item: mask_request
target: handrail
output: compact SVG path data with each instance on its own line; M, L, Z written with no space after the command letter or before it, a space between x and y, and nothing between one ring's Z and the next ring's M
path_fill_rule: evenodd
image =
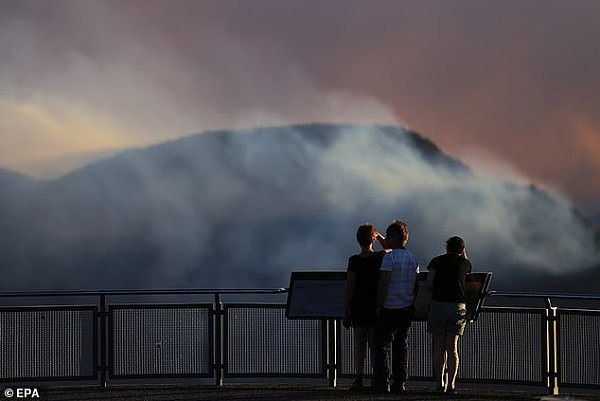
M255 294L280 294L288 292L289 288L252 288L248 289L230 288L226 288L218 289L214 288L202 289L180 289L107 289L85 290L52 290L30 291L0 291L0 298L5 297L31 297L54 296L75 296L124 295L207 295L213 294L232 295ZM508 292L497 290L491 290L486 293L485 296L496 297L537 298L575 299L586 300L600 300L600 294L579 294L557 293L529 292Z
M576 294L554 293L528 292L505 292L494 290L486 292L486 296L494 296L509 297L524 298L563 299L593 300L600 300L600 294Z
M104 295L108 296L125 295L212 295L216 294L225 295L266 294L280 294L289 292L287 288L259 289L240 289L226 288L224 289L162 289L140 290L131 289L83 290L54 290L32 291L0 291L0 298L5 297L35 297L58 296L99 296Z

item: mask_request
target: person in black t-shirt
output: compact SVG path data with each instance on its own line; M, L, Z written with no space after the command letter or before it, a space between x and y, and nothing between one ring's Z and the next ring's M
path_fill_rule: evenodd
M467 257L465 244L462 238L455 236L447 240L446 245L447 253L436 257L429 263L428 283L432 296L428 318L427 330L433 335L433 356L434 378L438 384L438 391L456 394L456 389L455 385L459 362L457 347L459 338L463 334L466 323L466 295L465 290L467 273L471 272L471 264ZM447 383L444 379L444 372L446 365L448 369Z
M367 342L372 350L374 326L377 316L376 301L380 267L385 251L374 251L373 246L376 240L385 248L385 239L371 223L359 226L356 237L361 249L361 253L351 256L348 261L347 280L345 295L345 313L344 324L346 328L352 327L354 335L354 357L356 378L352 386L353 390L363 388L362 380Z

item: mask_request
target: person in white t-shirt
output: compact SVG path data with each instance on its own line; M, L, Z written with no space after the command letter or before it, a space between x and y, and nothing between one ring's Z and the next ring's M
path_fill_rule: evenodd
M415 284L419 266L416 256L405 248L409 238L409 231L407 225L400 221L395 221L386 229L386 245L393 250L384 256L381 267L377 301L378 315L375 332L375 343L372 390L377 393L386 393L390 392L398 394L404 392L406 383L408 379L408 334L414 312ZM390 389L390 370L393 377L393 382ZM390 367L390 357L394 363ZM392 359L392 343L394 343Z

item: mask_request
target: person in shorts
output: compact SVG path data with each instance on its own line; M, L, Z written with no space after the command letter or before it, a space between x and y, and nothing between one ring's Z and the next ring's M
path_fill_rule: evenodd
M380 267L385 251L374 251L373 245L377 240L385 248L385 239L372 224L364 224L358 228L356 236L361 252L350 257L348 261L347 278L345 296L345 310L344 327L353 327L354 346L355 379L350 389L358 390L363 388L363 374L367 343L372 350L373 346L374 325L376 320L376 301Z
M438 391L456 395L456 378L459 366L458 341L464 331L466 323L466 295L465 290L467 273L471 272L471 264L467 257L465 244L462 238L455 236L448 239L446 243L446 254L435 257L428 265L428 285L432 294L428 318L427 331L433 335L433 357L434 379L438 384ZM448 376L446 381L444 373L447 365Z

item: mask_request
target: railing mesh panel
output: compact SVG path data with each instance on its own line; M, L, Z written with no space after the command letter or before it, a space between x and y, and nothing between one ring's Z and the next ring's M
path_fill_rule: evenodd
M341 343L340 366L340 374L345 375L353 375L355 372L355 357L354 353L355 346L354 329L352 328L347 329L342 327L341 332ZM372 359L371 346L366 346L366 358L364 364L363 372L366 376L372 374Z
M467 325L464 336L459 340L459 355L461 360L459 377L466 379L503 380L530 382L542 382L543 376L543 310L528 312L494 312L490 310L481 314L477 322ZM432 378L432 337L426 330L427 322L417 321L412 323L409 335L409 375L414 378ZM354 338L352 329L342 329L341 348L341 375L354 375ZM364 374L372 374L372 358L370 350L367 350L368 359L365 363Z
M236 307L227 307L227 338L225 339L227 347L227 367L226 374L233 375L245 374L256 375L323 375L322 360L322 326L320 321L298 320L288 320L285 316L285 309L272 307Z
M543 379L544 361L544 331L543 321L544 311L504 311L490 309L480 314L476 323L468 324L462 337L459 341L459 354L460 358L459 377L472 379L500 381L504 380L542 383Z
M586 315L564 311L560 311L559 315L560 347L560 379L562 383L600 386L600 312L586 312Z
M0 311L0 378L4 379L21 378L33 378L88 377L94 376L94 323L95 315L94 310L74 308L70 310L42 310Z
M111 329L113 338L112 349L113 376L146 375L150 376L171 375L210 375L210 316L208 307L181 307L181 308L161 307L145 308L141 307L111 308L112 325Z
M412 377L432 377L432 360L431 335L426 330L426 322L421 321L417 321L412 323L409 335L409 375Z
M418 377L422 378L431 376L431 340L430 336L426 331L426 322L416 321L411 324L409 335L409 375L412 377ZM341 354L340 359L341 367L340 371L342 375L354 375L354 334L352 328L348 329L342 328L341 343ZM371 350L367 347L366 357L363 373L367 375L372 375L372 355Z
M189 376L212 377L211 361L213 328L210 304L171 305L110 305L109 350L110 375L116 378L138 377ZM44 307L0 308L0 380L92 378L97 376L95 358L97 333L96 308L81 306L67 307ZM323 323L317 320L287 320L283 305L232 304L226 306L224 318L226 365L226 375L239 377L266 376L324 376ZM468 325L459 343L461 362L459 378L498 382L510 381L543 384L545 365L545 310L489 307L483 310L477 322ZM600 311L559 310L560 382L574 386L600 386ZM426 322L413 322L410 334L410 376L414 378L431 377L431 336L426 331ZM353 375L354 357L354 342L352 330L342 328L340 335L340 375ZM370 350L366 351L365 374L371 374Z

